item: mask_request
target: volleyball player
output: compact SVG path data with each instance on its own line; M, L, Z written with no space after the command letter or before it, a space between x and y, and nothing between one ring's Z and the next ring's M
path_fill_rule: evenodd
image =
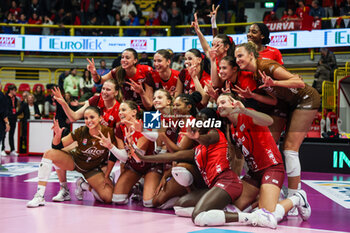
M286 167L286 171L288 178L288 196L291 196L300 189L300 176L301 170L299 158L299 149L308 131L320 104L320 97L317 91L313 88L304 83L302 79L297 75L289 72L278 63L272 60L264 59L257 59L258 55L255 44L249 42L237 46L235 53L236 61L240 68L254 73L254 78L257 82L258 88L262 89L272 95L279 98L288 104L290 112L286 129L286 134L283 151L285 157Z
M112 199L113 185L109 177L109 173L105 173L101 170L101 166L108 159L115 161L115 156L108 157L110 150L100 144L99 140L94 137L102 134L111 138L111 142L115 144L115 137L112 129L100 124L102 119L98 108L90 106L84 112L85 126L82 126L61 139L63 128L59 127L57 120L54 121L53 129L55 133L52 144L52 149L45 152L39 167L38 176L39 179L37 192L32 200L27 203L27 207L36 207L45 205L45 201L44 196L47 182L48 182L53 165L55 167L63 189L68 189L65 182L60 175L60 170L75 170L83 174L84 178L88 181L89 185L86 187L94 194L95 198L106 203L110 203ZM79 145L73 150L67 152L61 149L70 145L76 141ZM63 198L70 201L69 193Z

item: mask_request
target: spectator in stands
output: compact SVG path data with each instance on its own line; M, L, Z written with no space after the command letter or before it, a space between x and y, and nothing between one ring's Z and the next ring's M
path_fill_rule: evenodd
M155 19L155 14L153 11L149 13L149 16L145 24L147 26L159 26L160 24L159 20L156 17ZM157 33L158 30L156 29L149 29L146 31L146 35L148 36L151 36L156 33Z
M171 35L174 36L181 36L183 32L184 31L180 28L175 28L175 26L184 24L183 23L183 19L182 19L178 9L177 8L173 8L172 10L172 14L170 14L169 19L169 23L171 27Z
M299 6L296 11L296 15L301 19L304 19L302 18L306 15L309 15L310 11L310 7L306 6L304 1L303 0L299 0L298 2L298 6Z
M58 87L58 85L53 85L52 84L49 88L49 85L47 85L47 89L49 94L45 99L44 110L44 116L45 118L49 118L50 114L56 112L57 107L57 103L55 102L54 97L52 91L56 86ZM60 89L63 90L63 89L64 88Z
M350 16L350 0L346 0L341 4L340 11L340 16Z
M26 20L26 15L23 13L21 13L19 19L17 23L22 24L27 24L28 22L28 20Z
M323 81L333 81L334 71L337 67L337 64L335 55L331 51L326 48L321 48L320 51L321 56L319 61L317 65L313 87L318 90L319 93L322 93L322 85Z
M6 132L9 132L10 130L10 125L8 117L8 113L9 107L7 107L8 103L8 102L5 96L2 91L1 79L0 81L0 107L1 105L0 112L0 140L1 152L0 156L7 156L7 155L3 148L2 144L3 144Z
M34 12L38 15L38 17L43 15L45 13L44 11L44 7L43 7L41 2L38 0L31 0L31 5L30 3L27 7L26 13L28 18L32 16Z
M89 21L89 20L94 13L94 1L86 0L81 0L80 3L81 20L83 25L87 25Z
M326 15L325 17L333 17L333 12L334 0L322 0L322 7L324 8Z
M115 11L120 12L122 5L122 0L113 0L112 5L112 10Z
M183 13L182 13L180 8L178 7L177 2L178 1L171 1L170 9L169 7L167 11L167 12L169 16L171 16L173 11L171 10L176 9L177 9L177 10L179 13L181 19L183 19Z
M96 15L92 15L91 18L88 23L89 26L96 26L96 27L92 28L94 29L89 29L87 35L92 36L102 36L103 34L103 30L99 29L97 26L98 24L97 21L97 17Z
M59 75L58 85L61 90L65 89L64 88L64 81L65 79L69 74L70 73L69 70L67 70L63 72Z
M148 58L148 54L146 52L142 52L141 57L141 59L139 59L139 64L144 65L152 66L152 61Z
M130 0L126 0L125 3L122 3L121 11L120 12L123 20L127 25L127 23L129 19L129 14L132 10L136 16L136 14L137 10L135 6Z
M129 14L129 19L126 24L128 26L139 26L140 24L139 19L135 12L134 11L130 11ZM125 35L128 36L139 36L141 31L139 30L141 29L128 29L125 31Z
M180 71L184 68L183 60L183 56L182 54L179 54L175 55L172 63L171 68L172 69Z
M35 104L38 105L39 111L40 111L40 115L44 113L43 112L45 101L45 96L43 92L42 87L41 85L37 85L35 90L34 91Z
M53 25L53 21L49 18L50 17L46 15L45 14L44 19L43 25ZM43 28L42 31L42 35L52 35L52 29L50 28Z
M42 21L37 12L33 12L32 16L29 18L28 23L29 24L36 24L38 25L42 24ZM42 30L41 28L28 28L28 34L36 35L40 35Z
M283 21L288 21L297 20L298 18L299 17L295 14L293 9L289 8L287 11L287 15L285 15L280 19Z
M97 16L98 20L98 24L101 25L109 25L109 21L107 16L108 11L109 11L107 7L107 0L96 0L95 3L95 12Z
M90 91L92 90L86 87L82 87L84 88L80 89L80 96L81 96L79 100L79 103L82 103L84 106L85 102L85 101L89 100L93 95L94 94Z
M21 12L21 8L17 6L17 2L14 0L12 0L11 3L11 8L9 10L10 13L18 19L19 19L20 14Z
M326 16L325 11L323 8L323 7L320 6L318 1L314 0L313 2L312 0L312 7L310 11L310 15L313 16L315 20L317 20L325 17Z
M184 24L190 24L193 20L193 15L195 12L195 1L193 0L187 0L185 4L185 6L183 10L184 12Z
M6 97L8 110L8 120L10 125L9 136L10 152L11 150L10 155L17 156L18 156L18 154L15 150L14 141L14 135L16 127L17 121L17 108L18 100L16 96L17 91L17 87L13 84L12 84L8 86L8 89L6 93ZM2 142L2 151L5 151L5 136Z
M83 73L83 78L79 81L81 81L80 86L83 90L83 88L87 88L91 91L94 86L94 82L93 81L90 73L86 68Z
M120 12L116 12L115 15L115 22L113 24L116 26L121 26L125 25L125 22L122 20ZM118 33L119 35L119 32Z
M6 17L3 22L8 24L15 23L14 19L13 21L13 17L12 13L8 12L6 16ZM15 33L13 31L13 27L7 27L3 26L2 29L3 29L3 33L6 34L11 34Z
M70 71L70 74L65 78L64 83L64 89L65 93L70 93L73 99L77 99L79 95L80 81L83 78L78 76L77 75L77 70L76 68L72 68Z
M168 23L169 18L167 13L160 4L159 6L158 4L157 11L155 14L155 18L157 18L160 23L160 25L167 25Z

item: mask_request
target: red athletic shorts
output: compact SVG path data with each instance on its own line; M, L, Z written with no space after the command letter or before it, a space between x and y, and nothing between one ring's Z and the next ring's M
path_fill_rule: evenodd
M217 187L222 189L226 191L230 196L231 197L231 201L233 202L241 195L243 188L242 182L239 178L236 173L229 169L227 169L221 173L216 177L212 183L214 184L213 187Z
M243 177L243 180L254 186L258 188L263 184L273 184L279 187L280 188L282 188L283 183L285 175L285 171L284 166L283 164L278 164L257 172L250 172L249 170L248 174Z

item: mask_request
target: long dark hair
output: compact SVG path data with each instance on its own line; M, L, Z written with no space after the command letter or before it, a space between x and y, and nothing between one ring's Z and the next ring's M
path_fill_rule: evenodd
M126 72L121 66L120 66L116 68L116 75L119 86L121 87L123 86L125 82ZM138 54L136 50L132 48L128 48L126 49L122 52L122 53L126 51L131 52L133 54L134 58L138 60ZM138 63L134 64L137 65L137 64Z
M214 38L218 38L223 40L222 41L224 45L224 46L229 45L229 49L227 51L227 55L230 56L234 57L234 53L235 49L236 46L231 37L230 37L225 34L219 34Z
M197 111L196 104L200 102L202 100L202 96L198 91L194 91L192 94L187 94L183 93L178 95L176 98L180 98L183 103L185 103L186 106L191 105L190 113L194 118L197 114Z

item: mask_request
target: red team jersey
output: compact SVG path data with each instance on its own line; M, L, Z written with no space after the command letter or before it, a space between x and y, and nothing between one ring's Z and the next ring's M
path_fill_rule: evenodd
M226 139L224 135L220 130L216 129L211 130L217 130L220 136L219 140L216 144L208 145L210 146L199 145L195 147L195 156L194 158L198 168L199 169L206 184L210 189L214 185L213 182L216 177L225 170L230 169L230 164L228 158L228 144Z
M117 100L114 106L112 108L108 109L105 107L104 102L101 96L102 95L95 95L88 100L90 106L95 106L99 107L103 119L101 123L102 124L109 127L114 128L117 123L120 122L119 113L119 108L120 104Z
M136 68L137 70L135 75L131 77L125 76L125 81L133 80L137 83L144 83L146 79L146 76L152 71L152 67L145 65L136 64ZM124 83L122 87L123 96L124 100L131 100L136 102L136 104L143 108L143 106L141 98L139 94L132 90L129 84ZM117 68L114 68L111 72L113 79L117 80ZM143 87L144 89L144 84Z
M266 46L266 48L262 51L259 52L259 58L264 59L269 59L274 60L281 64L281 65L285 64L283 63L283 59L280 51L276 48L268 46Z
M183 92L187 94L190 94L195 91L195 86L193 81L187 69L184 69L180 72L179 77L179 78L183 85ZM203 70L202 75L202 76L199 81L201 84L204 89L205 83L205 81L209 83L211 83L211 79L210 75Z
M129 157L126 162L127 166L128 165L136 171L142 173L144 173L148 170L154 165L153 163L143 162L143 161L138 163L133 157ZM119 124L116 129L116 136L120 139L124 141L125 148L127 152L129 152L129 148L127 145L127 140L125 137L125 128L127 127L123 124ZM144 137L142 133L138 132L135 131L133 135L132 134L133 142L137 145L138 140L142 137ZM152 155L154 151L154 142L149 142L148 147L145 153L145 155Z
M180 72L176 70L171 69L171 75L169 79L170 80L165 81L161 78L158 72L154 70L150 73L147 75L145 83L153 88L153 91L163 88L171 93L175 91L176 86L179 75Z
M241 150L244 156L250 171L255 172L259 171L271 166L283 163L282 157L279 151L268 127L266 126L259 126L253 123L253 121L251 117L242 114L238 114L238 120L237 125L235 128L232 123L231 128L232 138L236 144Z

